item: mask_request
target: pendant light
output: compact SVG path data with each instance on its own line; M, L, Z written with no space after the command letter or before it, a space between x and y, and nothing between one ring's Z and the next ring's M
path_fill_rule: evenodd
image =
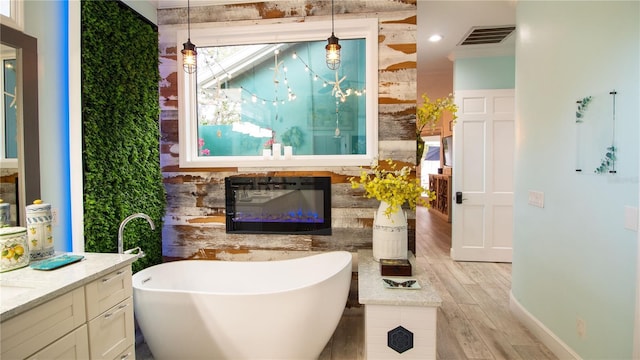
M183 68L186 73L191 74L195 73L197 68L197 54L196 47L190 40L190 4L189 0L188 1L187 9L188 31L188 38L187 42L183 43L183 50L181 51L183 58Z
M334 1L332 0L331 3L331 13L332 31L331 36L327 39L328 43L325 48L326 50L326 63L329 69L333 70L337 70L340 65L340 51L341 47L338 42L339 40L334 34Z

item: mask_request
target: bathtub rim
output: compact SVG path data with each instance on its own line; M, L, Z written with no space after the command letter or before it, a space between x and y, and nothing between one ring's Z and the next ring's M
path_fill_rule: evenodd
M215 260L207 259L179 260L160 263L144 269L132 275L132 286L134 291L138 290L147 292L170 293L180 294L184 293L205 295L226 296L254 296L283 293L295 291L314 286L336 276L347 268L351 274L354 259L354 255L351 252L344 250L331 251L316 253L304 256L277 260L259 260L255 261L249 260L242 260L238 261L228 260ZM151 278L143 275L149 273L152 269L169 265L173 263L182 263L196 261L226 263L240 263L244 262L251 263L259 263L266 264L276 262L280 263L302 261L306 258L322 256L326 257L331 256L339 256L344 257L344 263L339 267L334 263L336 269L318 281L305 283L300 286L289 287L285 289L281 289L268 291L242 292L232 292L210 291L162 288L154 287L144 287L144 282Z

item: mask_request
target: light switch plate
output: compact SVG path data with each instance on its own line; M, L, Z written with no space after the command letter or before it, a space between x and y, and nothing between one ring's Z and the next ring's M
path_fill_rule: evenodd
M528 204L534 206L541 208L545 207L544 206L544 193L539 191L534 191L530 190L528 194Z
M624 223L625 229L633 230L634 231L638 231L638 209L637 207L625 206L624 211Z

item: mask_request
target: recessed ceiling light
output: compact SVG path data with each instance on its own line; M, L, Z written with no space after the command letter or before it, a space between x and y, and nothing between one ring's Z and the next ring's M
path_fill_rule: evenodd
M429 39L430 42L438 42L442 40L443 39L442 35L438 34L435 34L429 37Z

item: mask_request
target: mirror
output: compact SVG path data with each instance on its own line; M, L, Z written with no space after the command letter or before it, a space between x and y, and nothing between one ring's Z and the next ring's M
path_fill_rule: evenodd
M3 162L0 174L0 197L5 199L5 188L14 193L6 195L7 200L11 200L16 209L12 224L26 226L25 205L31 203L40 197L39 137L38 106L38 80L37 39L3 24L0 24L0 43L3 48L12 48L15 52L15 103L17 159L17 171L13 172L11 176L5 176L5 166ZM5 186L7 181L13 181L13 185ZM7 145L3 135L2 142L3 147ZM5 123L3 105L3 128ZM14 170L7 169L7 174Z

